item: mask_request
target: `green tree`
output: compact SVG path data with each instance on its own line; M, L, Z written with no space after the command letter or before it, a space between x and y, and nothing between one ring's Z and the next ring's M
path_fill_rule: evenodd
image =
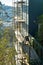
M3 36L1 37L1 39L0 39L0 65L6 65L7 64L7 65L14 65L15 64L16 65L16 63L15 63L16 61L15 60L16 51L14 45L13 46L14 42L13 42L13 38L15 35L13 34L12 30L10 30L9 28L4 29ZM10 42L10 39L12 38L12 42L11 42L12 43L12 47L8 46ZM13 35L14 35L14 36Z

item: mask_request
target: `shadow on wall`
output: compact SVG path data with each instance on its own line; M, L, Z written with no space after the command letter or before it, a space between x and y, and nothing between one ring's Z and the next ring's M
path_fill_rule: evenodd
M30 3L29 6L29 33L33 36L35 36L35 34L37 31L37 26L38 28L36 21L37 21L37 17L42 14L43 14L43 0L30 0L29 3ZM34 23L34 21L35 21L35 22Z

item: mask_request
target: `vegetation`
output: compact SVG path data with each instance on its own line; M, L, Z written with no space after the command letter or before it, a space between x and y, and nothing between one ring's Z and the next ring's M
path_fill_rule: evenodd
M43 43L43 14L37 17L37 22L38 28L36 29L38 29L36 33L35 31L35 36L38 41L42 43Z
M2 3L0 2L0 14L1 16L0 16L0 65L16 65L15 56L17 53L16 53L16 50L15 50L14 43L16 40L15 34L14 31L11 28L7 27L7 28L4 27L3 29L3 21L4 21L4 19L6 17L8 18L9 16L8 13L4 10ZM4 12L4 16L3 16L3 12ZM4 17L4 18L3 17Z
M13 37L14 39L17 39L15 38L15 35L14 33L13 30L11 30L10 28L5 28L4 31L3 30L0 30L0 35L1 37L0 37L0 65L16 65L16 63L15 63L16 61L15 61L16 50L15 51L14 42L13 42ZM12 46L10 46L12 44ZM3 32L2 32L3 31ZM2 34L3 34L3 35ZM10 44L10 45L9 44Z

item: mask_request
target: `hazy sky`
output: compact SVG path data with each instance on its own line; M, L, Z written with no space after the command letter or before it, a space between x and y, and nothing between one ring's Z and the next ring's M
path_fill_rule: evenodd
M12 0L0 0L3 4L10 6L12 6Z
M14 1L18 1L16 0L0 0L3 4L10 6L14 5L13 4L12 2ZM23 0L26 1L28 0ZM17 0L19 1L21 0Z

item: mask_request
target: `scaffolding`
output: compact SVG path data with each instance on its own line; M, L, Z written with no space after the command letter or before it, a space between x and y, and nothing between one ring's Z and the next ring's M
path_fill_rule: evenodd
M27 22L28 16L27 17L28 9L27 9L27 2L28 0L18 0L16 1L16 0L14 0L13 4L14 4L14 21L13 21L13 25L15 26L13 27L15 31L16 38L18 39L17 49L19 49L19 43L22 43L24 39L25 36L28 36L28 32L27 31L28 31L28 27L27 24L28 22ZM23 61L23 59L26 60L26 59L24 59L26 57L24 56L24 58L23 58L23 56L22 56L22 65L25 64L27 65L28 63L25 63L25 61ZM22 52L22 55L23 55L23 52ZM26 11L24 9L26 9ZM26 28L24 29L24 28ZM25 35L24 34L25 33ZM25 7L26 7L26 8ZM24 11L25 11L25 12ZM26 25L25 25L26 24Z

